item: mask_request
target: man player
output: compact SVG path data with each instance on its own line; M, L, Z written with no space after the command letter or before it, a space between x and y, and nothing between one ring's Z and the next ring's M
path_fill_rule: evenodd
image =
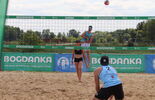
M95 36L92 32L92 28L94 27L90 26L88 27L88 31L86 31L80 36L82 37L81 42L81 46L84 47L90 47L90 45L92 42L94 36ZM88 65L90 62L90 50L85 50L85 51L87 55L85 55L88 59L88 64L86 64L88 68L89 65Z

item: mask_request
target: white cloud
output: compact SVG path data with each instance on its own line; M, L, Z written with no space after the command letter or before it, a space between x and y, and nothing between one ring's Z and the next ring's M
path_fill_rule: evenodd
M154 15L155 13L155 7L153 4L154 0L148 0L150 1L144 0L115 0L110 0L110 4L109 6L105 6L104 4L104 0L9 0L8 16L9 15L28 15L49 16L120 16L143 16ZM9 26L10 25L19 27L24 30L30 30L28 29L36 30L41 32L43 28L44 29L49 29L57 33L61 31L62 32L68 32L69 29L76 29L80 31L81 32L85 31L87 29L88 25L93 25L94 29L93 28L94 31L98 30L103 31L110 31L118 29L133 28L135 28L138 22L141 22L137 20L135 21L125 21L125 25L124 23L123 25L124 21L112 21L106 20L98 21L100 20L86 21L88 20L82 21L76 21L70 20L59 22L58 20L57 23L56 23L51 20L42 20L41 22L37 20L23 20L22 20L20 24L20 20L13 20L13 22L8 22ZM33 25L28 22L33 21Z
M104 4L104 0L10 0L9 2L8 15L43 15L47 16L60 15L65 16L63 15L82 16L82 15L89 16L111 16L124 15L128 16L130 15L139 16L146 15L144 16L150 15L154 15L155 13L155 8L154 4L155 0L110 0L110 4L109 6L105 6Z

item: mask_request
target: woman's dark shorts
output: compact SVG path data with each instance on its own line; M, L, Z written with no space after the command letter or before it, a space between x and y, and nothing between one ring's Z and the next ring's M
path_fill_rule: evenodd
M83 60L82 56L81 58L76 58L75 57L74 62L78 62L83 61Z

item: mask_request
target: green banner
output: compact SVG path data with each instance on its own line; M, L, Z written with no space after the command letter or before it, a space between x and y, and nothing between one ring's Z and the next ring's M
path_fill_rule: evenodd
M133 73L140 72L144 72L144 68L145 64L144 61L145 63L144 55L123 55L119 54L121 55L115 54L91 54L91 67L89 69L90 71L94 71L96 68L101 66L100 64L100 60L101 56L105 55L109 56L110 61L110 65L111 65L116 68L117 71L122 73L126 72L124 73Z
M54 65L55 56L53 56L58 54L44 53L18 53L8 52L4 52L3 55L3 62L4 66L2 67L4 71L17 71L15 70L22 71L54 71L55 63ZM109 54L91 54L91 64L89 70L91 72L95 70L96 68L101 66L100 64L100 60L101 56L105 55L109 56L110 61L110 65L111 65L120 73L137 73L144 72L145 60L145 59L144 55L133 55Z
M61 19L76 20L142 20L155 19L155 16L7 16L8 19Z
M3 45L4 48L13 48L28 49L82 49L97 50L155 50L155 47L94 47L96 46L87 47L73 46L46 46L32 45Z
M6 71L13 71L17 70L22 71L53 71L54 63L54 57L53 59L54 54L48 53L18 53L8 52L4 52L3 55L3 70Z

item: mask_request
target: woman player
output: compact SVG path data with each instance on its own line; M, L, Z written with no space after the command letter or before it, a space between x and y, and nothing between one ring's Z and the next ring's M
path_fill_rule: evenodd
M83 58L84 56L85 58L84 51L82 50L73 50L72 55L72 64L73 62L74 61L74 62L76 69L77 74L79 81L80 82L81 82L82 72ZM80 41L77 40L76 42L76 46L80 46L81 45ZM74 59L74 60L73 60L73 59Z
M101 58L100 63L102 66L97 68L94 72L95 85L96 91L97 92L94 98L92 99L95 100L106 100L110 99L111 100L113 95L115 98L115 100L123 100L124 96L124 94L121 80L119 78L115 69L111 66L109 66L109 60L108 56L104 56L102 57ZM103 86L101 89L100 86L99 80L101 80L103 84Z

